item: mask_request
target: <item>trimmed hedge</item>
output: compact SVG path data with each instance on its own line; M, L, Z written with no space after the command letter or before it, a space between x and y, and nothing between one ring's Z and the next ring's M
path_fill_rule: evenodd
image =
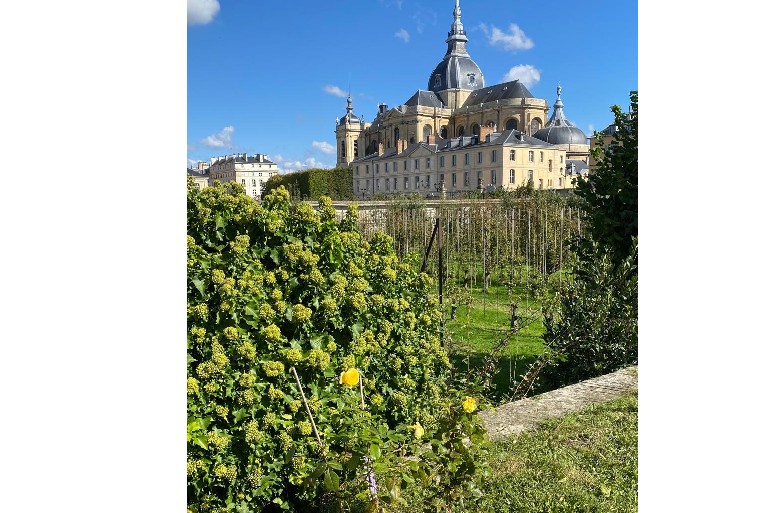
M355 200L352 188L352 168L341 168L325 169L315 168L283 175L274 175L266 184L264 196L281 185L289 191L294 199L317 200L323 196L327 196L334 200Z

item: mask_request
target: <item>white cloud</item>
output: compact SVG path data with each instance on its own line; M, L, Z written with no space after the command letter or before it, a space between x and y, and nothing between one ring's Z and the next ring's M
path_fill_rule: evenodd
M590 134L588 135L593 136L595 129L593 124L589 124L587 134Z
M213 148L224 148L231 147L231 137L234 131L234 126L227 126L222 129L220 133L211 135L202 140L201 143L206 146Z
M399 31L394 34L394 36L402 40L406 43L408 43L410 39L410 35L409 34L405 29L401 28Z
M501 45L505 50L512 51L531 49L534 45L533 41L515 24L510 24L508 33L504 32L493 25L491 29L486 25L482 23L478 26L485 34L491 46Z
M540 81L540 74L539 70L531 65L518 65L511 68L503 77L502 82L508 82L518 79L525 87L529 88Z
M337 86L331 85L327 85L322 90L328 94L344 98L348 97L348 93Z
M312 147L326 154L331 154L335 153L335 147L330 144L326 142L312 141Z
M219 11L220 7L218 0L187 0L187 15L188 25L204 25L211 22Z
M269 158L278 165L279 173L284 174L296 171L312 168L330 168L335 167L331 164L329 164L319 161L313 157L309 157L302 161L298 160L284 158L282 155L274 155Z

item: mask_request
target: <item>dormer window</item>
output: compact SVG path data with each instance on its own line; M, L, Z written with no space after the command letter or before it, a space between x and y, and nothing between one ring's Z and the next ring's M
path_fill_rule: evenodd
M476 84L476 78L474 73L471 73L467 75L468 77L468 84L471 86L475 86Z
M435 76L434 83L434 87L436 88L440 88L441 86L441 76L440 74L436 74Z

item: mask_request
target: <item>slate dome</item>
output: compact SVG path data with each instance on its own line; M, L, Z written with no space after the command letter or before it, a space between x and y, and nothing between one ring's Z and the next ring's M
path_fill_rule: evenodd
M551 144L587 144L587 139L583 131L573 125L565 116L563 110L563 103L561 99L561 86L557 87L557 99L554 105L554 112L546 125L542 128L534 133L533 137L542 140Z

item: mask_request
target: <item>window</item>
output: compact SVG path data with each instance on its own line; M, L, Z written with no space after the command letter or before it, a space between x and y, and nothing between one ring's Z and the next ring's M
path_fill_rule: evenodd
M359 176L359 166L356 166L356 176Z
M425 187L429 187L430 179L430 175L426 175L426 178Z
M558 186L561 187L562 187L562 180L561 176L558 180Z
M480 150L477 155L477 163L481 164L483 160L482 156L482 152Z
M470 184L469 178L469 174L468 172L464 172L464 186L469 186Z
M543 178L539 179L539 189L543 189L543 179L541 179Z
M451 175L452 181L452 187L456 187L457 183L457 175L456 173L452 173Z
M397 162L395 161L391 164L393 164L393 172L397 172Z
M252 179L252 187L256 187L256 180L254 179Z
M491 161L493 163L497 161L497 150L492 150L492 154Z
M377 164L379 163L375 164L375 173L378 174L379 174L379 164Z
M469 165L470 163L470 155L467 153L466 152L464 156L465 158L465 165Z
M564 163L563 155L562 157L560 154L560 163Z
M439 159L439 167L441 168L445 167L445 156L440 156Z
M369 174L370 173L369 169L369 165L366 165L366 174Z
M396 190L397 190L397 178L393 178L393 189Z
M552 187L552 179L548 179L548 186L549 188Z
M411 137L410 138L410 144L414 144L415 140L413 136Z
M534 151L529 151L528 156L528 161L530 162L534 162Z
M510 169L509 174L509 183L514 184L515 182L515 171L514 169Z
M381 179L377 179L376 182L376 190L379 191L380 189L380 185Z
M477 170L477 178L478 182L482 182L483 180L483 171L479 170L478 172Z
M385 181L385 190L388 191L390 190L390 183L389 178L386 178Z
M550 158L548 161L549 173L553 172L552 171L552 161Z
M419 169L419 159L415 159L414 162L414 168L415 170Z
M491 183L492 185L496 185L497 181L497 175L496 170L491 170Z
M341 143L341 157L344 158L345 156L345 143L343 140Z
M356 139L354 142L354 157L357 158L358 156L358 143Z
M419 176L415 176L415 189L419 189L419 186L420 180Z
M515 150L510 150L510 161L515 161Z
M533 170L528 170L528 180L532 180L533 178Z
M445 178L444 174L440 174L439 177L439 184L441 184L445 182Z
M432 159L428 158L426 160L426 169L429 169L431 166L431 160Z
M407 170L407 165L408 161L406 160L404 160L404 164L403 169L406 170Z
M457 163L457 155L452 155L452 167L456 167Z
M404 177L404 189L408 189L409 185L409 181L408 177Z
M258 191L254 189L253 188L252 194L253 192L253 196L255 199L258 195Z
M246 180L244 179L242 179L241 182L243 186L246 186Z

